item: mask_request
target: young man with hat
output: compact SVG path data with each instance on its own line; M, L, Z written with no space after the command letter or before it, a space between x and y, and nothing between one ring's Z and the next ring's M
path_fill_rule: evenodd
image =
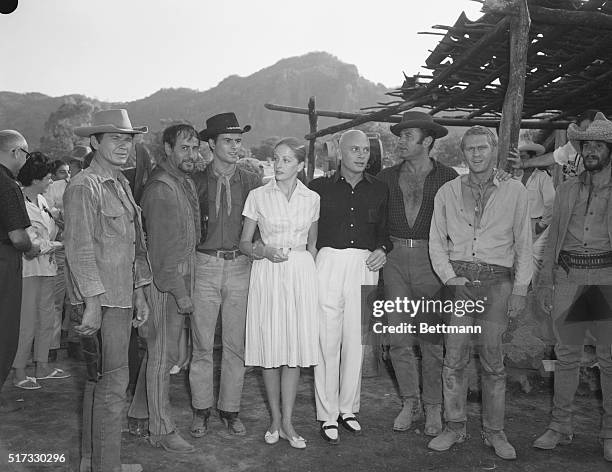
M599 112L590 126L583 130L571 124L568 130L568 138L579 142L585 169L577 179L568 180L560 185L555 198L552 219L540 277L538 297L544 310L551 313L557 343L555 347L556 358L552 415L547 431L534 442L533 446L542 449L553 449L560 444L565 445L571 443L573 435L572 415L573 401L579 381L580 366L584 348L586 331L590 332L591 343L596 345L602 391L603 419L599 437L603 441L604 459L612 462L612 337L612 206L610 202L612 188L611 169L612 145L612 123Z
M434 198L439 188L447 182L457 177L456 171L430 158L429 154L436 139L446 136L447 129L433 121L431 114L415 111L405 112L400 123L391 126L391 131L400 138L396 150L400 163L380 172L378 177L389 186L388 224L393 250L388 254L387 263L383 269L385 296L388 300L403 299L437 298L442 285L432 268L427 250ZM411 427L414 410L421 411L419 371L413 348L415 344L420 345L422 368L422 397L426 416L425 434L435 436L443 430L441 421L443 344L441 336L427 338L402 334L390 336L390 355L396 377L403 406L393 425L393 431L406 431ZM406 321L405 314L388 313L389 324L394 326ZM417 317L419 321L436 323L433 314L418 313Z
M150 311L142 288L151 282L151 270L147 255L140 208L135 204L128 182L120 171L128 157L135 134L147 132L147 127L133 127L125 109L112 109L94 113L92 126L75 128L75 135L89 137L94 153L91 165L73 178L64 195L65 226L64 235L66 258L73 304L84 305L82 323L75 328L81 336L92 337L101 332L101 363L98 375L90 371L93 388L87 389L84 401L81 471L110 472L143 470L138 464L120 465L120 450L122 414L128 382L128 349L131 326L139 326L147 320ZM132 307L137 317L132 321Z
M467 130L461 141L461 150L470 172L444 184L435 196L429 243L429 251L433 267L444 284L454 288L455 306L467 307L469 300L479 308L452 313L447 324L443 373L443 385L446 426L443 432L429 442L428 448L442 452L466 439L467 403L468 380L466 368L470 360L472 341L478 348L482 374L482 408L483 438L486 445L494 448L496 454L503 459L516 459L516 452L505 436L504 429L506 379L501 335L506 331L509 317L516 317L524 308L527 291L532 275L532 244L527 191L521 183L513 179L500 182L495 173L497 158L497 138L490 129L475 125Z
M200 140L208 143L213 155L213 161L203 171L195 173L193 178L197 188L201 215L201 236L197 245L194 299L194 311L192 315L193 354L189 373L194 414L190 433L195 437L202 437L207 432L210 410L213 405L213 352L216 324L220 312L222 327L222 346L221 373L217 409L230 434L242 436L247 432L238 416L244 376L244 354L247 298L251 265L250 258L240 252L239 247L243 221L242 212L248 193L262 184L259 176L236 165L242 145L242 135L251 129L250 125L240 126L234 113L222 113L206 120L206 128L199 133Z

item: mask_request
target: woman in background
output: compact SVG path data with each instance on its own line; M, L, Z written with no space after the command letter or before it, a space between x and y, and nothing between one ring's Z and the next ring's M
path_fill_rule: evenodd
M254 258L248 296L245 344L245 365L262 366L263 378L271 413L271 424L264 438L266 443L273 444L281 438L288 440L292 448L306 448L305 439L297 434L292 424L292 416L301 367L313 366L318 363L318 328L317 287L315 267L316 243L319 213L319 196L297 179L298 173L303 170L307 148L294 138L285 138L274 147L274 163L275 177L266 185L253 190L248 195L243 212L245 219L240 246L242 252ZM263 242L252 243L255 228L259 227Z

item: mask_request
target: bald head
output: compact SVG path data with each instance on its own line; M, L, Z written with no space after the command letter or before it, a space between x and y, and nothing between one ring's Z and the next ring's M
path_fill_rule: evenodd
M357 130L349 130L342 134L339 143L341 158L341 171L346 178L348 174L355 176L364 172L370 156L369 141L368 137L364 132Z
M349 130L344 132L341 136L339 140L339 146L342 152L345 147L354 145L353 144L356 140L362 142L360 143L366 142L367 144L368 140L367 135L363 131L357 130Z
M27 143L24 137L18 132L14 130L0 130L0 152L7 153L18 147L27 146Z
M18 132L14 130L0 130L0 163L10 170L15 176L27 159L27 155L23 150L27 151L28 145L24 137Z

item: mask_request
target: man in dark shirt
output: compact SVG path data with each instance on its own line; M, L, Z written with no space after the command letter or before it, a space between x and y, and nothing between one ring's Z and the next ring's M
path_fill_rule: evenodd
M447 135L447 129L438 124L426 113L409 111L404 114L401 122L391 127L391 131L399 138L397 152L400 163L379 173L378 178L389 185L389 229L394 248L389 254L388 261L383 271L385 295L388 300L405 299L435 298L440 291L441 283L433 271L428 253L428 241L435 194L443 184L457 177L456 171L430 158L429 153L436 139ZM414 343L420 345L423 378L422 393L426 416L425 435L436 436L442 431L441 417L443 348L441 336L431 339L420 339L415 336L400 334L390 336L390 355L395 373L403 406L393 425L394 431L406 431L411 427L413 411L420 410L419 372L413 348ZM388 313L389 325L396 325L408 321L404 313ZM426 323L434 314L418 313L414 319Z
M344 133L340 139L341 165L340 171L331 176L313 180L309 187L321 196L319 228L317 244L319 250L316 261L319 287L320 353L319 363L315 368L315 388L317 412L317 419L322 422L321 434L324 439L333 444L339 443L338 426L339 420L347 430L357 434L361 432L361 427L355 416L359 409L362 353L361 334L361 285L377 285L379 271L386 261L386 254L392 247L388 234L387 221L388 187L384 183L364 172L369 158L369 140L362 131L351 130Z
M193 355L190 370L190 381L194 414L190 432L195 438L206 434L210 410L213 405L213 351L215 330L220 308L222 320L222 349L221 374L217 408L230 434L242 436L247 431L238 417L244 374L244 355L247 297L251 266L250 259L238 249L243 223L242 211L249 191L261 184L259 176L236 166L242 146L242 134L251 130L250 126L240 127L234 113L225 113L209 118L206 122L206 129L200 132L200 139L208 143L213 155L213 160L204 171L195 173L193 177L198 193L201 218L201 239L197 246L194 297L194 311L192 315Z
M4 384L12 365L16 351L19 337L20 315L22 292L22 252L33 258L40 250L37 246L32 247L31 241L25 230L30 224L26 209L23 195L14 178L29 156L27 142L21 134L12 130L2 130L0 134L0 327L0 388ZM14 405L10 405L0 398L0 414L18 409Z

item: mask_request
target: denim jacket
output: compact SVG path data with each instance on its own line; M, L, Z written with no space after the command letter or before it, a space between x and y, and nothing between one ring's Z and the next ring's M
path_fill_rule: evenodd
M82 303L85 297L100 296L101 306L127 308L132 307L133 290L152 282L151 268L147 253L140 208L135 203L127 180L120 172L115 180L94 160L90 167L81 172L73 178L67 188L63 198L65 217L64 240L67 266L73 303Z

